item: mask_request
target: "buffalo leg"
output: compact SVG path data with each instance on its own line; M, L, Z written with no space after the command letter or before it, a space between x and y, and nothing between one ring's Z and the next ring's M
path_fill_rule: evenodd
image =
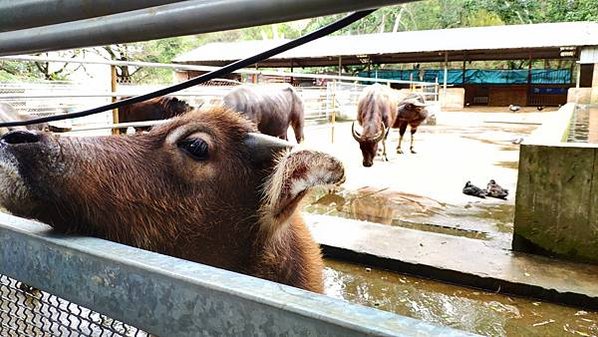
M414 148L414 134L416 133L417 129L412 127L410 131L411 131L410 151L413 154L417 153L415 152L413 146Z
M382 156L384 161L389 161L387 156L386 147L386 139L383 139L382 142L383 147L383 151Z
M407 123L403 123L405 124L400 124L399 128L399 132L400 136L398 145L396 151L399 154L403 154L403 152L401 148L403 137L406 131L407 127Z

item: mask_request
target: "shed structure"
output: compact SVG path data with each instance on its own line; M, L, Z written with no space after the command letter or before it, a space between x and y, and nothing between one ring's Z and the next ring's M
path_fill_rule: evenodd
M579 61L581 55L598 47L598 22L565 22L540 24L497 26L358 35L330 36L281 54L255 65L258 68L284 68L387 64L440 62L444 66L427 74L435 77L444 85L465 88L464 102L472 104L493 105L517 104L524 105L553 105L564 104L567 100L567 90L573 86L591 88L594 64L556 69L549 69L543 73L535 69L502 70L502 76L484 74L490 78L502 78L483 82L470 80L471 69L466 68L471 61L526 60L554 60ZM176 57L175 62L187 64L219 66L241 59L246 56L282 43L287 40L258 40L248 41L210 43ZM411 77L415 80L425 80L423 71L415 68ZM448 62L462 62L462 69L448 69ZM385 76L385 72L381 70L377 72L370 72L369 76ZM578 82L574 80L576 70ZM509 78L520 78L510 82Z

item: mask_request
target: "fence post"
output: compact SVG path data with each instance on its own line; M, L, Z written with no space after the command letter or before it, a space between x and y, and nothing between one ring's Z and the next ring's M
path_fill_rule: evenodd
M111 93L113 94L116 92L117 88L117 77L116 68L115 64L110 66L111 70ZM118 124L119 122L119 112L118 108L112 110L113 118L112 117L113 124ZM112 135L116 135L120 134L120 130L116 128L115 128L113 129L112 130ZM116 97L112 95L111 101L114 102L116 101Z
M333 80L332 102L332 109L331 114L332 112L331 119L331 141L333 145L334 143L335 130L336 110L336 87L337 83L336 80Z

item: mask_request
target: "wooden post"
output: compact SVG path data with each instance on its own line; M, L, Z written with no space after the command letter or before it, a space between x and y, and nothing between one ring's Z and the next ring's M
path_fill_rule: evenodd
M530 51L528 59L529 64L528 65L527 86L527 92L526 101L525 105L527 106L531 104L532 103L538 104L541 102L531 102L532 98L532 65L533 61L532 58L532 54Z
M293 59L291 59L290 62L290 71L292 74L294 70L293 63ZM294 78L292 75L290 78L290 84L293 85L294 79Z
M466 76L466 58L463 59L462 72L462 85L465 86Z
M117 89L117 78L116 67L115 65L111 65L111 93L115 93ZM113 124L118 124L119 122L119 111L118 109L114 109L112 110L113 116ZM112 135L116 135L120 134L120 130L116 128L115 128L113 129L112 130ZM116 101L116 97L112 95L111 101L114 102Z

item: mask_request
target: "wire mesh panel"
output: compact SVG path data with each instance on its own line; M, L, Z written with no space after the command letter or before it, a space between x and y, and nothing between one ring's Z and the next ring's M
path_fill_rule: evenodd
M146 332L53 295L33 288L7 276L0 274L0 337L46 337L61 336L74 337L83 336L106 337L134 337L151 336Z

